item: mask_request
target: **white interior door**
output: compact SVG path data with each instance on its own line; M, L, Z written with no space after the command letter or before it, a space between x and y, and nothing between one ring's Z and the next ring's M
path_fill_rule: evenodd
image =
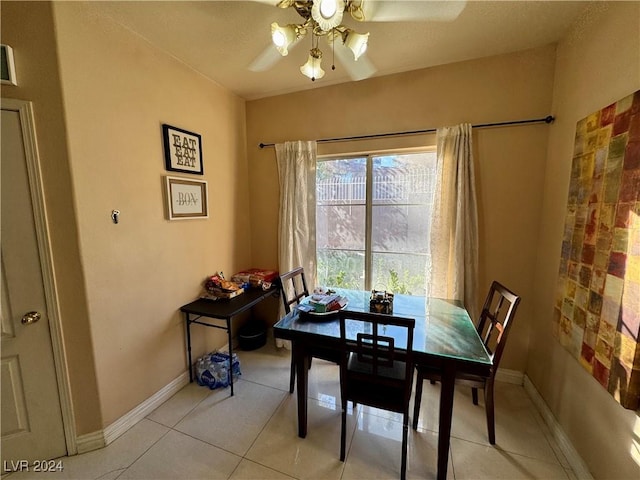
M17 461L47 460L65 455L67 450L54 360L39 246L36 231L23 134L20 115L18 111L6 109L3 104L1 122L1 184L1 305L1 452L3 472Z

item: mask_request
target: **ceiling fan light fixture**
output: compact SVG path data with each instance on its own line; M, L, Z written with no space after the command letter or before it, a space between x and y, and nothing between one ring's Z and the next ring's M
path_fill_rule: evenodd
M351 51L356 62L366 52L368 44L369 33L361 34L341 23L346 12L355 20L365 20L363 8L366 0L278 0L277 7L284 9L293 8L303 19L303 23L281 26L275 22L271 23L272 40L279 53L283 56L288 55L288 49L294 47L302 37L311 36L311 49L307 62L299 68L302 74L313 80L323 78L325 73L321 66L322 53L318 47L319 38L324 37L331 47L332 54L341 57L341 61L346 61L350 77L359 79L366 78L375 71L365 57L360 63L357 69L350 65L347 47ZM338 46L336 52L335 39L340 39L342 45ZM335 61L331 67L335 71Z
M324 1L320 0L320 5L319 9L321 14L323 18L330 18L334 16L337 10L337 2L334 0L326 0Z
M283 27L279 26L275 21L271 25L272 40L278 51L282 56L288 56L288 47L296 40L297 36L295 25L287 25Z
M325 32L337 27L341 24L345 8L345 4L344 0L317 0L313 2L311 10L311 16L318 24L321 29Z
M366 52L368 44L369 33L360 34L352 30L348 30L344 42L344 44L353 52L356 62L360 57L360 56Z
M321 61L322 55L321 51L317 48L313 48L310 52L307 62L303 65L300 68L301 73L309 78L313 81L317 79L321 79L325 73L321 66Z

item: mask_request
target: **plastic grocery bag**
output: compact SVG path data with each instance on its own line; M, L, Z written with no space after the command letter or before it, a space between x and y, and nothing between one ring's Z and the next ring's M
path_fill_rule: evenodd
M229 386L229 377L228 373L229 363L229 354L226 352L211 352L197 359L195 366L196 380L199 385L209 387L210 389L223 388ZM236 381L241 374L239 359L235 353L232 355L232 371L233 381Z

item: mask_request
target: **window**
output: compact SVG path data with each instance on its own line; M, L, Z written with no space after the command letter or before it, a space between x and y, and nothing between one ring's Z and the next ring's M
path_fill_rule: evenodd
M369 290L376 289L424 296L429 247L430 217L436 160L436 151L432 150L415 153L372 155L344 158L318 159L316 178L316 212L318 285Z

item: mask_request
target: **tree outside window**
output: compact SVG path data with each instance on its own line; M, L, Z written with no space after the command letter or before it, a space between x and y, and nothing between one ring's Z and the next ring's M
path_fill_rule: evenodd
M430 208L433 202L434 178L436 159L436 150L418 152L323 159L318 161L316 178L317 200L317 250L318 284L340 288L388 290L397 293L424 295L428 260Z

